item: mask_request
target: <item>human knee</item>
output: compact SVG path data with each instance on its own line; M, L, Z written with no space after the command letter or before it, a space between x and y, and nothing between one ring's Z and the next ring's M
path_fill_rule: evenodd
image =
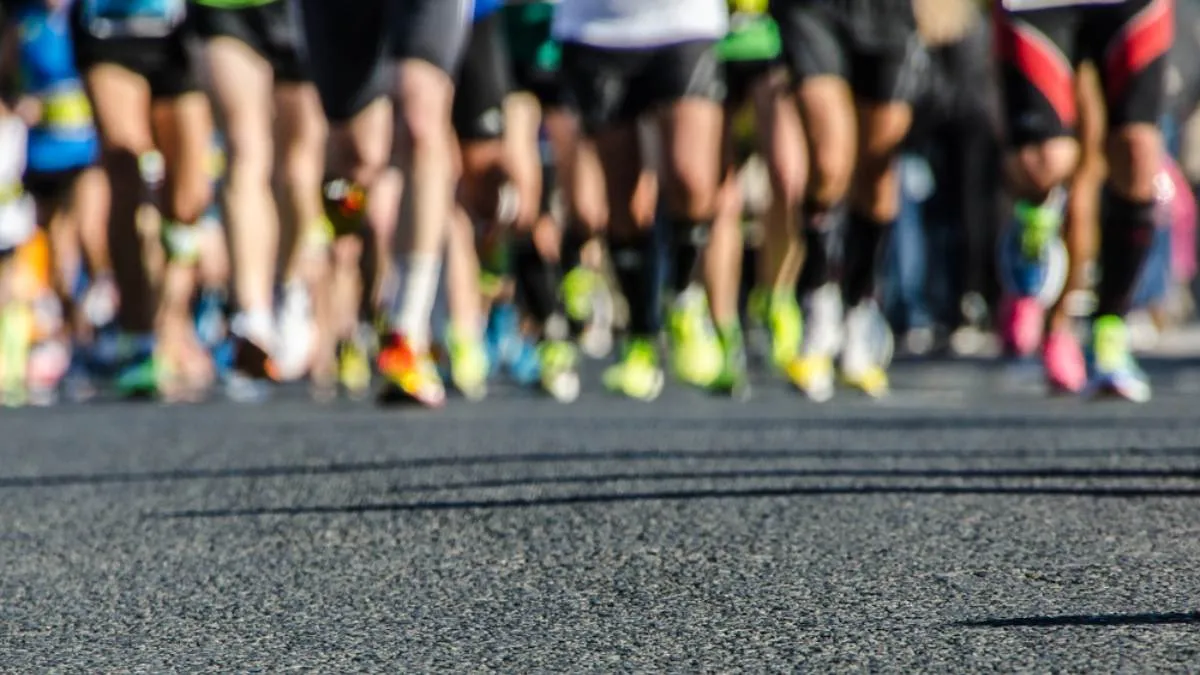
M270 133L264 133L259 129L246 126L239 128L231 128L226 134L228 162L228 179L234 188L255 189L267 189L270 185L273 163L273 141Z
M1078 145L1074 139L1066 137L1059 137L1024 147L1016 151L1008 160L1010 179L1014 184L1015 190L1020 196L1039 201L1068 179L1074 170L1079 156Z

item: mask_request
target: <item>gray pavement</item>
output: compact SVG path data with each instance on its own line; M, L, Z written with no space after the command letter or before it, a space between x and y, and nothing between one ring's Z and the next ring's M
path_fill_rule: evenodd
M897 393L881 404L848 396L827 407L803 403L779 385L761 384L751 404L736 404L673 388L650 407L591 394L569 408L506 391L477 406L459 402L440 413L376 409L367 403L320 406L290 395L262 407L111 405L0 413L0 672L463 672L996 671L1195 672L1200 666L1200 421L1188 382L1200 382L1200 365L1152 362L1160 388L1155 403L1144 407L1045 399L1028 380L986 363L897 366Z

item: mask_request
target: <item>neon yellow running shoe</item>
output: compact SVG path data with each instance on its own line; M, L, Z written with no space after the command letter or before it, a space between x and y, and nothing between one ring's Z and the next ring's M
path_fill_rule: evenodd
M655 346L649 338L632 338L626 346L622 360L618 363L606 369L603 375L603 384L610 392L645 401L653 401L661 393L664 383L664 375L659 366Z
M723 365L723 353L720 342L711 324L707 300L703 292L691 289L682 293L668 314L668 324L670 339L672 371L678 379L693 386L708 387L720 376Z
M1092 339L1088 352L1089 380L1084 392L1086 398L1096 398L1111 395L1136 403L1145 403L1152 398L1151 384L1145 372L1139 367L1130 347L1129 331L1123 319L1115 315L1103 315L1095 319L1092 328Z
M786 366L785 373L792 384L814 402L825 402L832 398L834 391L834 371L833 358L825 353L815 352L810 354L803 354L795 358Z
M1056 193L1043 204L1034 204L1024 201L1017 202L1014 207L1014 213L1020 229L1020 247L1024 258L1031 261L1040 259L1052 240L1058 236L1063 220L1062 200L1066 196Z
M0 313L0 393L3 397L3 404L12 407L24 406L28 401L27 377L29 356L32 343L34 320L30 308L23 302L13 302Z
M580 380L576 367L578 356L575 346L570 341L560 340L545 340L538 348L540 367L540 379L542 388L556 400L563 403L570 403L578 398L580 391Z
M735 322L719 330L719 343L722 354L722 369L709 387L713 392L726 394L736 399L743 400L750 396L749 374L744 335L739 324Z
M369 353L366 345L361 339L349 339L341 342L338 346L337 363L339 384L344 388L349 396L354 399L364 398L369 394L372 376Z
M455 386L468 400L477 401L486 397L489 366L485 345L482 338L458 336L452 330L448 336L448 342L451 378Z
M571 270L564 275L561 287L564 305L570 319L579 322L583 322L590 318L592 311L592 297L597 287L601 282L596 272L587 268L580 266Z
M751 320L766 330L769 340L772 365L780 371L785 371L790 363L797 358L803 336L803 319L800 306L793 292L785 290L769 291L765 289L755 289L750 296L749 313Z

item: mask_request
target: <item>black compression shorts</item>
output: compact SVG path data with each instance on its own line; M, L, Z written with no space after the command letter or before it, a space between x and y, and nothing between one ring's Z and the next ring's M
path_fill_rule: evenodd
M413 59L425 61L450 74L457 72L470 31L472 0L351 0L336 3L329 0L299 0L305 44L312 75L329 119L335 123L347 121L376 99L391 92L391 69L395 61Z
M723 64L718 59L714 49L716 40L699 40L658 47L631 49L609 49L577 43L563 44L562 61L563 75L586 131L594 133L608 127L629 123L658 106L686 98L702 98L723 103L726 94Z
M918 65L921 47L911 0L772 0L770 11L779 26L785 59L797 82L820 76L834 76L846 80L857 97L875 102L910 101L916 93L919 83Z
M1174 39L1173 0L1127 0L1121 4L1036 7L1038 3L1028 0L1018 9L999 9L996 22L996 42L1003 64L1004 97L1011 142L1018 146L1073 134L1077 116L1074 82L1075 68L1085 59L1096 63L1106 97L1109 127L1116 127L1132 123L1158 123L1166 100L1165 79L1168 55Z
M512 76L509 70L509 61L501 14L494 13L475 23L458 75L452 112L453 127L461 140L468 141L500 139L504 133L504 103L507 96L513 89Z
M189 7L189 21L201 39L206 41L222 37L234 39L248 46L271 64L277 82L303 82L308 80L307 71L300 54L300 34L299 17L290 10L291 4L283 0L241 8L224 8L192 3Z
M190 30L183 24L167 35L150 37L110 37L98 35L84 21L81 1L72 4L72 33L77 67L81 73L101 64L116 65L139 75L147 81L153 99L173 98L201 89L195 67L195 45Z

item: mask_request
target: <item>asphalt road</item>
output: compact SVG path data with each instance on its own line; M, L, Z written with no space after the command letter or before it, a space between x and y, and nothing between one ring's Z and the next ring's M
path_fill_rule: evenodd
M1195 369L1158 366L1159 398L1149 407L1044 399L1025 390L1011 374L976 366L899 367L896 394L884 404L847 397L830 406L806 405L777 386L759 386L754 402L739 405L675 389L651 407L590 394L570 408L508 392L477 406L460 402L439 413L376 409L367 403L320 406L294 397L253 408L217 403L192 407L117 404L0 414L0 672L474 672L925 671L1194 672L1200 664L1200 420L1196 412Z

